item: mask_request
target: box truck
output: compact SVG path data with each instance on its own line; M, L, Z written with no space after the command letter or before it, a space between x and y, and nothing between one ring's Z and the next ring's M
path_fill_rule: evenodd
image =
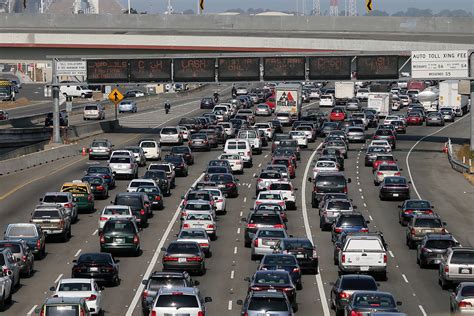
M355 97L355 91L354 82L335 82L335 92L336 104L346 104L347 101Z
M391 100L390 93L372 93L372 92L368 94L367 108L371 109L375 109L380 117L382 118L387 116L390 115L391 111Z
M302 98L302 86L299 84L278 84L275 89L275 98L276 104L275 113L290 113L293 118L300 118L301 114Z
M469 99L467 95L463 95L459 94L459 80L448 80L439 83L439 108L447 107L452 108L455 112L457 116L461 116L465 114L469 111Z

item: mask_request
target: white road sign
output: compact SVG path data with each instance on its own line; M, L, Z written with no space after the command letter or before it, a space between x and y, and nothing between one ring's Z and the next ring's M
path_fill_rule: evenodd
M63 75L64 76L86 76L87 74L86 63L85 61L60 61L56 62L56 74L59 76Z
M468 50L454 50L452 51L412 51L411 57L412 71L412 78L427 79L434 78L432 79L441 78L459 78L468 77Z

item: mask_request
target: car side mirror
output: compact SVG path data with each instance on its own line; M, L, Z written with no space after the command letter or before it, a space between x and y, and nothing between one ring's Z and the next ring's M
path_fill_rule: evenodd
M291 238L295 237L291 234L288 236Z
M348 178L347 181L349 183L353 182L352 181L351 178Z
M400 301L398 301L396 302L397 306L401 306L402 304L402 302Z
M196 280L194 281L193 282L194 286L196 286L200 285L200 282Z
M54 287L50 287L49 291L50 289L50 291L54 291L57 289Z
M366 220L366 224L370 224L370 220Z
M254 178L258 178L258 175L256 174L255 173Z
M205 297L204 299L205 303L207 303L212 302L212 298L210 297Z
M143 279L141 283L144 285L147 285L148 281L147 279L144 279L144 281Z
M39 201L42 202L43 200L43 198L39 198Z
M354 205L353 208L353 209L357 209L358 207Z
M71 261L74 263L77 263L77 260L75 259Z
M240 299L236 301L236 304L242 306L243 304L243 300L240 300Z
M401 208L402 208L402 205L399 205L396 207Z
M398 169L401 171L403 171L403 168Z
M163 247L162 246L161 251L166 251L166 249L167 248Z
M245 276L244 281L250 282L250 277L246 277Z
M312 182L312 178L310 177L308 177L307 181L310 182Z
M444 225L442 226L447 226L447 223L445 222L441 223Z
M118 259L114 259L114 261L116 264L121 262L120 261L119 259Z
M110 200L110 204L113 204L115 202L111 201Z
M292 190L297 191L298 191L298 188L295 188Z

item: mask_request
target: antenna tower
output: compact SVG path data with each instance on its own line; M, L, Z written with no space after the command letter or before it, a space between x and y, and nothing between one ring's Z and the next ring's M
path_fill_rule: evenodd
M338 8L338 0L330 0L330 10L329 15L332 16L337 16L339 15Z
M313 0L313 7L312 14L316 16L320 16L321 14L320 0Z
M349 0L349 16L356 16L358 15L357 10L357 0Z

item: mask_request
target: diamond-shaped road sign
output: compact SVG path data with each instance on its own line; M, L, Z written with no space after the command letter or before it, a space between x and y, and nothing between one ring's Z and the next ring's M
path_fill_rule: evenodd
M116 105L121 101L122 101L124 97L120 91L116 88L110 92L108 96L108 99L114 103Z

